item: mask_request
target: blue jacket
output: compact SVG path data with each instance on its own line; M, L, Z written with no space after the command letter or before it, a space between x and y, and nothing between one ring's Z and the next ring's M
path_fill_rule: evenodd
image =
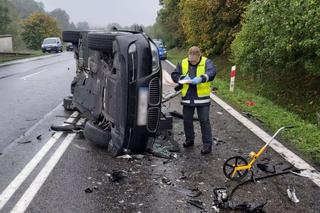
M189 85L189 88L185 97L183 97L183 100L188 100L189 103L182 102L183 105L196 106L203 106L210 105L210 102L206 103L195 103L195 99L199 99L197 96L197 89L196 85ZM207 58L205 67L207 76L209 77L209 81L213 81L216 75L216 67L210 59L208 59ZM183 77L182 74L182 68L181 63L178 63L174 72L172 72L171 76L172 80L176 83ZM191 79L195 77L196 77L196 75L197 65L193 65L189 63L189 69L188 74ZM202 81L203 83L207 81L206 77L202 76Z

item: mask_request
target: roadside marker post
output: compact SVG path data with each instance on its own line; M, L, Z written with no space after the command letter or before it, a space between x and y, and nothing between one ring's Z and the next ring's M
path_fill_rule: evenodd
M236 66L234 66L236 65L232 66L230 74L230 91L233 92L234 90L235 81L236 71Z

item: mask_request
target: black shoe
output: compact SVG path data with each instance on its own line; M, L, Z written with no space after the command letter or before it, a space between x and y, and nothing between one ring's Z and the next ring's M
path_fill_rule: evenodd
M186 140L183 144L184 145L182 146L186 148L194 145L194 141L190 141Z
M201 154L206 155L204 154L208 154L212 152L212 145L210 144L204 144L202 150L201 149Z

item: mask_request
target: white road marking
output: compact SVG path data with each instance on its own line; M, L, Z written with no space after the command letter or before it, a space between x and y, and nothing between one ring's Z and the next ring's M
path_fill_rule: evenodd
M168 60L166 60L167 63L173 67L176 68L176 67L173 63Z
M38 152L28 163L14 179L5 189L0 195L0 211L16 191L31 173L43 158L62 135L64 133L60 132L58 133L57 133L49 139L49 140ZM79 113L78 112L74 112L67 121L68 122L72 122Z
M11 211L11 213L23 213L27 208L33 199L44 183L66 150L76 135L76 133L74 133L68 135L46 164L34 180L14 207Z
M310 178L309 179L313 181L316 185L320 187L320 173L313 167L294 153L284 146L278 141L274 139L270 145L271 148L279 154L290 163L298 169L311 171L313 175L308 177ZM246 118L230 106L215 95L211 94L210 96L213 101L214 101L223 108L231 115L235 118L256 135L263 141L266 143L273 137L257 126L252 122L248 119ZM175 68L176 66L170 62L171 61L166 60L171 66Z
M57 149L43 168L19 200L11 211L11 213L22 213L27 209L29 205L32 201L37 193L40 189L48 177L67 149L73 140L76 135L76 133L71 133L73 134L68 134L68 135ZM83 124L86 120L82 118L76 123L79 125Z
M41 73L44 72L48 71L49 70L44 70L31 74L25 76L20 78L22 80L26 80L26 79Z

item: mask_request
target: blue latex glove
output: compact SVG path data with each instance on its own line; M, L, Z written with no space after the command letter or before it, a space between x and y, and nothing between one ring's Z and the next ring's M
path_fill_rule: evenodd
M202 82L202 78L200 77L196 77L192 79L192 84L195 85L196 85Z

